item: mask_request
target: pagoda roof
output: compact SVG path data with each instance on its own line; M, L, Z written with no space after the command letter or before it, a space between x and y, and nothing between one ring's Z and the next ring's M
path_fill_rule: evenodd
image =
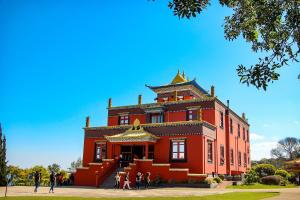
M170 84L159 86L152 86L146 85L146 87L147 87L154 91L155 93L157 89L168 88L176 87L181 86L192 85L197 88L200 92L206 95L210 94L196 82L196 79L191 80L193 81L187 81L181 82L175 83L177 82L173 83L173 80L171 84Z
M137 119L135 119L133 126L129 129L122 133L110 136L104 136L108 141L113 142L155 142L160 138L144 130L143 127L140 126L140 121Z
M161 123L145 124L141 124L139 130L132 130L132 125L105 126L99 127L88 127L84 128L85 130L85 138L101 138L112 139L121 137L125 140L130 137L132 139L141 139L141 138L145 139L151 137L147 141L156 139L155 137L170 135L188 135L201 134L205 134L203 131L203 127L206 127L206 129L215 132L215 126L205 121L184 121L180 122L169 122ZM115 136L117 137L110 137Z

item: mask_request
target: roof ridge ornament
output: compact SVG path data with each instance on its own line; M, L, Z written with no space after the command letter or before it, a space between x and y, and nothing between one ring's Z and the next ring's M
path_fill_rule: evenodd
M178 71L176 75L173 79L171 83L173 86L175 84L189 82L185 79L185 75L183 70L183 74L180 74L180 70L178 68Z

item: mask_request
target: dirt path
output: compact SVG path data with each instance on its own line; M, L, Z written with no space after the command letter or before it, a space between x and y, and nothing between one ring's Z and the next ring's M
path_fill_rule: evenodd
M286 200L300 200L300 188L273 189L227 189L219 188L215 189L193 188L163 188L144 190L136 191L138 190L127 190L101 189L78 187L73 187L55 188L55 193L48 194L49 188L47 187L40 187L37 193L33 193L34 187L29 187L17 186L15 187L8 187L8 196L68 196L91 197L152 197L175 196L201 196L217 194L222 194L230 192L281 192L280 196L269 198L271 200L277 200L281 199ZM0 196L4 196L5 187L0 187Z

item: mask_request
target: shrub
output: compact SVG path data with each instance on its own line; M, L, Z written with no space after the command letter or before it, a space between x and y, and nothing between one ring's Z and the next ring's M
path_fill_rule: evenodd
M248 185L252 184L256 182L258 182L259 178L256 172L252 169L250 171L245 174L244 180L244 184Z
M226 178L225 177L223 174L219 174L218 176L222 181Z
M222 182L221 178L217 177L213 178L213 180L217 183L221 183Z
M262 184L271 185L280 185L280 184L283 179L282 177L278 176L274 175L276 176L266 176L260 179L260 180Z
M274 166L270 164L258 164L260 165L256 165L256 167L254 169L255 171L259 177L270 176L275 174L275 170L276 170L275 166Z
M278 175L284 178L285 179L289 179L291 176L291 174L287 172L287 171L282 169L278 169L277 171L276 169L275 175Z
M207 177L203 182L203 183L208 184L216 183L217 182L213 179L215 178Z

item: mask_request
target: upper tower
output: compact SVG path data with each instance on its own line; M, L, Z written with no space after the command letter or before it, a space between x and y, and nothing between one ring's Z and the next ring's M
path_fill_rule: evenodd
M157 99L156 97L157 102L163 102L172 101L185 100L198 98L205 97L209 96L208 92L199 85L198 84L194 78L191 82L190 80L185 78L185 76L184 71L181 75L179 69L178 72L170 84L158 86L151 86L145 85L157 94Z

